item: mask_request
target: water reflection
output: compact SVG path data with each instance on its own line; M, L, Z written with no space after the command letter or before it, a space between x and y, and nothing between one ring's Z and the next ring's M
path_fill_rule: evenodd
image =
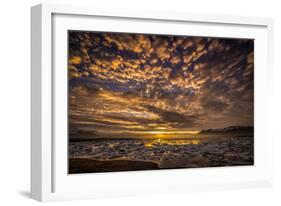
M200 144L201 141L197 139L193 139L177 140L173 140L161 139L160 138L153 140L149 140L144 142L144 146L147 148L151 148L151 147L163 145L163 146L170 145L188 145L192 144L196 145Z

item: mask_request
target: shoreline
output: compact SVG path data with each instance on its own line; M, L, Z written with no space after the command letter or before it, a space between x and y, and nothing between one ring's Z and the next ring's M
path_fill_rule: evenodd
M185 166L183 165L178 165L176 168L175 165L171 165L161 166L162 165L153 161L133 160L95 160L90 158L76 157L74 158L69 158L69 174L73 174L94 173L117 172L139 171L152 170L178 169L205 168L223 167L234 166L252 166L254 165L253 161L252 163L224 165L209 165L207 164L194 167L194 165Z
M147 140L149 142L145 142L141 140L116 140L88 141L74 142L69 145L69 174L80 173L126 171L146 170L165 169L188 168L214 167L221 166L254 165L254 141L253 137L240 137L218 138L220 139L201 141L190 141L190 139L180 140L163 140L159 141Z

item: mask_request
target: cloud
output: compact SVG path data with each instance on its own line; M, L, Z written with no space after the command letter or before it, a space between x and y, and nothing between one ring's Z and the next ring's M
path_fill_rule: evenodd
M219 112L224 110L225 108L226 110L227 104L225 102L213 99L209 99L206 101L204 101L202 106L204 106L202 107L208 111L212 110L211 111Z
M73 56L69 58L69 63L74 65L79 64L81 63L82 59L80 56Z
M167 111L160 108L155 107L155 106L148 105L144 106L150 111L151 111L157 114L161 117L163 121L171 123L176 123L182 127L183 126L189 128L193 126L194 126L195 122L195 118L192 116L188 116L177 112L171 111Z
M70 96L70 121L73 127L86 128L92 127L99 131L113 130L118 131L144 131L165 128L170 130L191 129L202 129L212 127L221 127L239 124L248 125L253 125L253 109L254 53L252 40L226 39L202 37L180 37L137 34L81 32L71 31L69 35L69 56L68 61Z
M137 53L146 52L150 52L151 47L151 43L149 38L146 36L141 34L137 35L123 34L122 35L118 34L103 34L104 38L109 44L113 44L120 50L126 50L131 51Z
M169 48L169 44L167 39L159 37L155 38L154 39L154 40L152 44L153 47L153 51L156 56L162 61L169 59L171 57L171 53Z

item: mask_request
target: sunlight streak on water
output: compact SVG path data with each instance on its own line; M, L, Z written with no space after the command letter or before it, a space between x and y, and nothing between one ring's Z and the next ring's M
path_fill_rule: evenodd
M144 142L144 144L146 148L150 148L155 146L164 145L187 145L192 144L197 145L201 143L201 141L197 139L180 140L169 140L158 138L159 139Z

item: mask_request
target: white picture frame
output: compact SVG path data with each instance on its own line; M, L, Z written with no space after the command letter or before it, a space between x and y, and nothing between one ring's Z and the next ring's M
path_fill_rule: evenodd
M172 12L168 14L164 12L129 10L115 10L111 8L96 8L84 6L77 6L50 4L41 4L31 8L31 18L32 80L31 91L32 95L31 104L32 111L31 120L31 197L40 201L46 201L106 197L141 194L203 191L258 187L269 187L273 185L273 135L270 131L270 127L267 117L267 109L271 107L270 94L266 91L270 90L273 73L273 20L268 18L223 16L219 15L207 15ZM66 171L67 165L67 135L65 126L67 121L67 78L66 74L67 58L66 31L70 29L85 30L131 32L139 33L143 32L148 33L179 34L204 36L254 38L255 42L255 166L241 167L207 168L172 170L127 172L102 173L94 174L68 175ZM192 31L187 30L192 27Z

